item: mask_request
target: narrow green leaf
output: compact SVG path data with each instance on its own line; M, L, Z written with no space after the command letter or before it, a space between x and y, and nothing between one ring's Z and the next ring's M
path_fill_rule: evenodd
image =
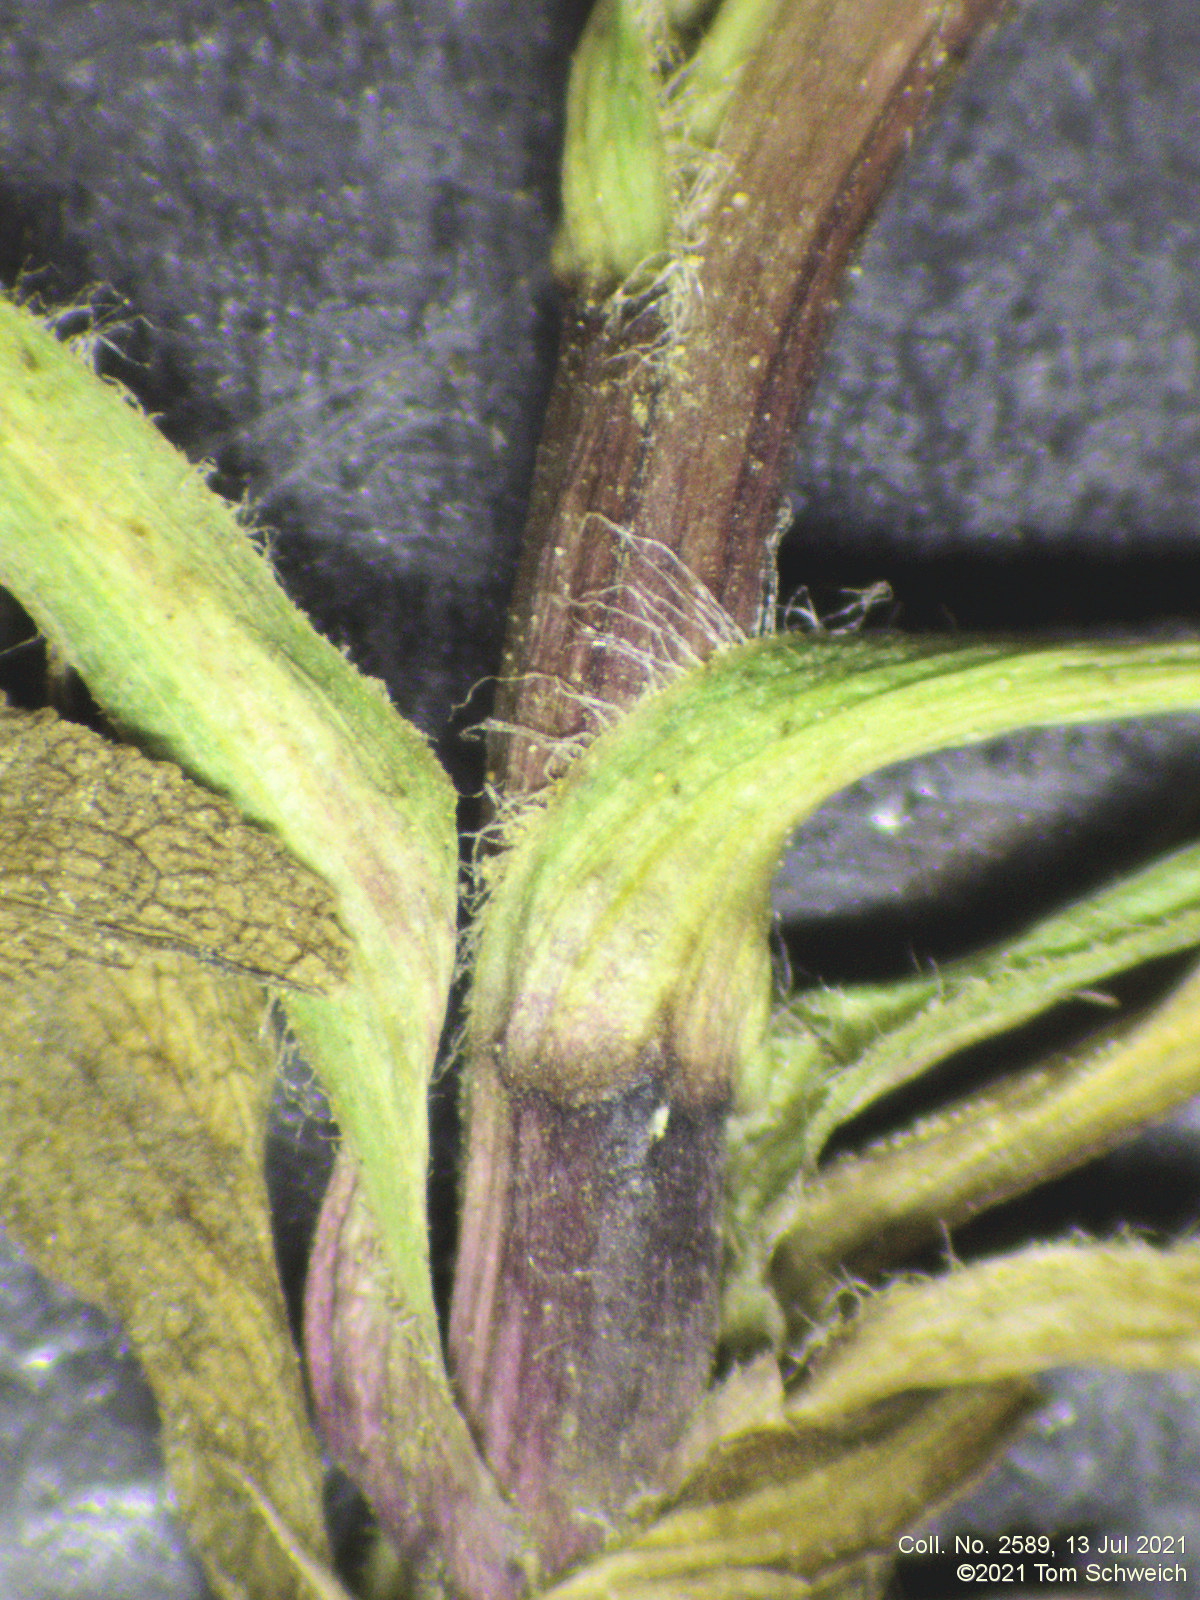
M191 783L172 764L150 761L132 747L116 745L85 728L60 720L51 710L27 713L0 710L0 975L43 984L49 971L81 956L128 967L149 947L174 949L257 977L312 991L335 990L344 978L348 954L329 890L263 831L247 823L231 804Z
M910 1130L798 1180L761 1221L761 1249L769 1260L772 1284L791 1314L811 1315L842 1272L872 1273L981 1210L1063 1172L1106 1149L1141 1124L1164 1115L1200 1092L1200 971L1189 978L1143 1022L1103 1046L1019 1076L919 1122Z
M709 23L695 52L679 73L673 89L682 126L690 140L701 146L711 146L717 137L723 119L738 85L738 79L775 20L779 7L771 0L723 0Z
M894 984L813 991L795 996L774 1018L761 1055L742 1080L731 1155L739 1208L747 1217L762 1210L800 1169L812 1169L831 1132L874 1100L912 1080L956 1052L1020 1025L1048 1008L1139 963L1200 944L1200 844L1180 849L1040 920L1012 941Z
M904 1392L1009 1379L1061 1366L1102 1364L1137 1370L1200 1366L1200 1246L1188 1242L1163 1251L1129 1241L1110 1244L1074 1243L1035 1247L956 1270L936 1279L897 1283L863 1301L847 1325L834 1331L829 1346L785 1409L794 1422L812 1427Z
M771 984L767 943L769 884L782 844L795 825L827 797L870 770L927 750L980 741L1020 726L1182 709L1200 704L1200 644L1191 641L1126 647L1095 645L1044 648L785 638L734 648L642 703L584 753L541 811L530 818L497 874L480 941L472 1021L473 1048L500 1061L508 1080L583 1098L659 1072L687 1099L720 1095L745 1063L754 1061L768 1026Z
M157 1398L173 1491L214 1591L232 1600L328 1600L335 1593L322 1514L321 1463L277 1280L261 1159L274 1062L265 1036L263 993L248 981L210 971L174 953L158 953L118 972L83 962L51 976L39 989L5 987L0 1008L0 1211L31 1261L122 1322Z

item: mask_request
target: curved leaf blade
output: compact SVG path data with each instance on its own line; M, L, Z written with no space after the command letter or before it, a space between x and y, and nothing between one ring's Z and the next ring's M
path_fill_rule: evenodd
M426 1087L444 1013L454 954L457 853L452 787L419 734L393 713L381 686L360 676L286 598L267 561L228 507L115 386L103 383L29 314L0 301L0 575L120 728L152 755L168 757L259 825L330 886L354 952L345 989L331 999L294 995L288 1013L359 1157L397 1286L436 1344L425 1227Z
M1184 709L1200 705L1200 644L1190 641L1138 646L974 646L907 640L779 638L728 650L680 681L645 699L583 754L544 806L527 818L496 875L480 941L472 1019L473 1048L499 1061L508 1081L583 1099L657 1072L686 1100L727 1095L732 1077L754 1058L768 1027L771 986L767 939L769 883L784 839L819 803L866 772L924 751L977 742L1018 727Z

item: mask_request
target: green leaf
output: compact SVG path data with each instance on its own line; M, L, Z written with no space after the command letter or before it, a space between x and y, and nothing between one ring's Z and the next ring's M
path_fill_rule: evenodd
M76 666L117 727L152 754L168 757L262 828L333 891L338 922L351 943L344 984L331 996L287 992L287 1017L302 1049L328 1092L343 1135L342 1164L356 1172L371 1238L384 1263L344 1261L341 1282L360 1267L389 1315L388 1378L391 1431L423 1469L422 1490L439 1462L456 1483L486 1474L449 1390L430 1281L426 1211L428 1080L442 1026L455 949L457 850L452 787L420 736L393 713L381 686L359 676L286 599L267 563L230 511L115 387L102 383L27 314L0 303L0 578L17 594L62 658ZM405 1505L403 1533L418 1554L445 1534L435 1497ZM356 1331L336 1314L319 1328L337 1347L310 1340L308 1353L337 1364ZM247 1471L245 1493L277 1507L275 1492ZM52 1099L38 1102L46 1129L56 1134ZM136 1260L141 1246L127 1229L123 1248ZM220 1069L221 1035L214 1031L213 1062ZM202 1520L206 1498L196 1495L192 1515ZM367 1438L377 1457L390 1441ZM135 1061L126 1093L137 1093Z
M701 146L712 146L738 86L740 75L775 22L779 7L768 0L723 0L706 28L701 41L673 85L680 120L688 138Z
M340 1591L328 1569L319 1448L309 1425L302 1379L278 1285L261 1164L265 1121L275 1066L264 1032L264 1002L256 984L210 971L175 953L158 953L118 972L83 962L52 974L38 989L5 987L0 1015L0 1212L33 1262L121 1322L156 1394L174 1495L215 1592L231 1600L329 1600Z
M122 731L152 754L169 758L268 832L334 891L339 922L354 945L346 986L334 997L291 995L287 1013L358 1156L399 1295L413 1313L429 1352L438 1345L428 1274L425 1208L427 1079L441 1029L454 952L456 845L452 788L419 735L394 714L380 685L362 678L292 605L234 513L118 390L97 378L30 315L5 302L0 305L0 575Z
M1014 939L916 977L889 984L817 990L791 998L773 1020L762 1053L741 1081L732 1159L740 1207L747 1216L763 1209L800 1169L812 1169L831 1132L876 1099L909 1082L954 1053L1003 1032L1137 964L1200 943L1200 844L1168 855L1043 918Z
M562 223L555 245L555 267L562 273L617 283L662 254L672 226L672 201L666 137L662 123L661 90L651 38L634 0L597 0L573 60L567 99L567 120L562 169Z
M903 1392L1008 1379L1062 1366L1103 1364L1136 1370L1200 1366L1200 1246L1188 1242L1163 1251L1133 1242L1097 1244L1079 1242L1035 1247L956 1270L936 1279L897 1283L863 1300L844 1328L836 1328L811 1373L785 1407L790 1419L812 1427Z
M791 1315L810 1315L844 1272L871 1273L983 1209L1068 1170L1116 1143L1138 1125L1164 1115L1200 1091L1200 973L1195 973L1141 1023L1101 1046L1023 1074L928 1117L905 1132L798 1180L760 1222L761 1259L769 1259L772 1284Z
M771 981L767 940L769 883L785 838L823 800L871 770L923 751L980 741L1020 726L1182 709L1200 703L1200 643L1032 648L858 639L802 640L784 637L729 650L677 683L647 698L584 753L539 812L531 813L497 873L481 936L471 1026L474 1051L498 1060L508 1081L583 1100L656 1073L684 1100L720 1098L758 1053L769 1022Z

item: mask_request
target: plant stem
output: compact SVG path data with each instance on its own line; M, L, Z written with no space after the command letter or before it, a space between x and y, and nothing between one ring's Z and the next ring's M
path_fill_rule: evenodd
M652 1482L657 1465L675 1440L681 1409L692 1405L707 1383L718 1282L722 1109L672 1110L652 1079L590 1105L572 1108L537 1090L511 1096L499 1075L482 1068L472 1080L473 1159L467 1178L466 1226L459 1265L476 1294L456 1300L451 1337L460 1359L457 1382L490 1449L490 1465L536 1526L546 1568L557 1571L587 1552L618 1514L632 1484Z
M496 717L523 733L494 735L490 750L494 781L509 798L533 792L545 781L549 750L585 728L578 693L623 708L643 685L617 655L594 646L589 598L604 591L609 630L627 635L636 607L621 595L649 582L612 529L664 546L663 573L670 579L670 551L703 583L739 628L755 632L768 586L784 475L843 269L938 82L1000 8L1000 0L965 0L932 8L921 0L824 0L783 5L775 29L749 68L717 140L713 166L726 175L713 202L678 334L668 328L663 297L648 296L626 316L585 288L565 309L559 366L545 426L513 598Z
M588 287L569 305L510 618L491 760L493 781L505 804L543 787L570 742L589 730L590 708L627 708L661 669L709 654L722 632L757 630L769 586L783 474L844 264L937 82L999 8L999 0L797 0L780 6L737 86L711 155L712 187L695 252L676 259L660 292L603 301ZM723 1122L737 1063L685 1103L669 1087L688 1078L650 1053L620 1087L562 1095L548 1063L545 1086L506 1080L503 1058L469 1063L467 1174L450 1343L461 1399L494 1471L532 1517L549 1572L593 1547L629 1496L653 1477L655 1456L675 1439L706 1383L717 1326L715 1254L723 1164Z

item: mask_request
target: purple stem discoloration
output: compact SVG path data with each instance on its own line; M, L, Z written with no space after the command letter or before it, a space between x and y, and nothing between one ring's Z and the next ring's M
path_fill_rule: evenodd
M485 1207L468 1206L470 1225L462 1244L451 1333L458 1383L489 1464L530 1518L547 1570L557 1571L593 1548L633 1494L654 1484L657 1467L706 1386L716 1329L724 1107L673 1108L656 1081L646 1080L585 1108L565 1108L547 1094L483 1086L476 1078L472 1135L488 1142L487 1167L494 1182Z
M305 1292L305 1347L310 1383L322 1434L333 1456L362 1488L392 1543L417 1573L436 1570L464 1600L515 1600L527 1593L535 1563L518 1515L503 1499L478 1454L462 1418L449 1398L438 1351L417 1348L418 1334L399 1317L387 1293L387 1274L353 1165L343 1149L321 1211Z

